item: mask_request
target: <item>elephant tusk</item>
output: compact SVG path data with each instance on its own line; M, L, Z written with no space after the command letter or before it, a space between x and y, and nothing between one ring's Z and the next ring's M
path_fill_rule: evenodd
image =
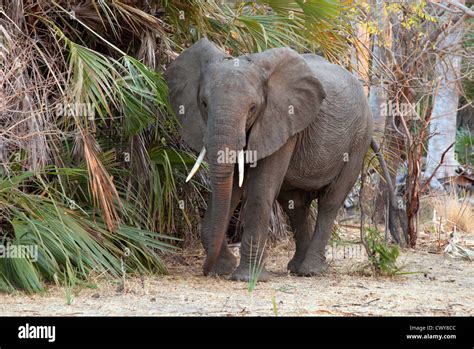
M243 183L244 177L244 152L242 149L238 154L238 161L239 179L239 187L241 187Z
M186 182L188 182L194 175L198 170L200 165L203 160L206 153L206 149L207 148L203 147L194 165L186 179Z

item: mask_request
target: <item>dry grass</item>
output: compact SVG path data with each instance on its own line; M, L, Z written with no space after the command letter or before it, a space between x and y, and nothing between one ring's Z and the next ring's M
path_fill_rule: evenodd
M451 193L443 196L439 196L431 198L431 204L438 220L441 218L442 222L441 222L444 226L445 230L452 231L457 230L461 230L467 233L474 234L474 210L469 197L460 197L459 195Z

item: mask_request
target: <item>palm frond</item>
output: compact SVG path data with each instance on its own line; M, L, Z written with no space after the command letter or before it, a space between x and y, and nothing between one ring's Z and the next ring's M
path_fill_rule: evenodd
M42 192L26 193L20 190L22 186L41 187L40 182L31 171L10 179L0 178L0 220L2 228L0 236L0 243L4 246L33 246L37 248L36 258L1 258L0 263L0 275L6 282L0 282L0 290L8 291L10 287L18 287L31 292L42 291L45 281L85 280L92 273L120 276L122 272L122 262L129 273L145 273L151 270L167 272L156 251L171 251L176 248L164 240L174 239L157 233L130 226L120 225L113 234L108 230L104 221L93 213L79 210L74 206L66 205L67 201L57 199L54 191L44 187Z

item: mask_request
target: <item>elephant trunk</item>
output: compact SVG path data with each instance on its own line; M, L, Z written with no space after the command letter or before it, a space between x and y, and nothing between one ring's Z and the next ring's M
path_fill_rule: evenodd
M244 147L239 137L235 135L236 126L229 124L229 118L224 122L216 122L221 125L219 131L210 130L209 134L211 135L207 140L209 170L211 183L212 195L211 221L212 225L209 232L210 242L207 248L207 257L203 269L204 275L208 275L211 271L217 261L225 237L228 224L228 220L231 213L230 208L234 175L235 161L234 159L227 157L228 151L235 151L240 150Z
M211 220L212 224L210 234L210 242L208 246L207 257L203 269L204 275L208 275L214 266L220 253L221 247L225 238L230 208L233 180L233 169L231 169L230 173L222 173L225 172L220 169L218 173L214 172L215 176L213 176L211 180L212 192L212 213Z

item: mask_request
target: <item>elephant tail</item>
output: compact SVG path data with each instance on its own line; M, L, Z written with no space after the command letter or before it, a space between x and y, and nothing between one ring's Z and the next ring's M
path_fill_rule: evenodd
M388 224L389 230L391 235L397 244L402 244L402 240L400 236L398 227L400 226L402 231L405 242L409 241L408 240L408 228L406 211L404 210L402 205L397 202L394 186L392 182L388 168L384 158L380 150L380 147L374 139L371 140L371 147L375 154L380 164L382 170L382 174L386 181L388 189L388 200L389 198L388 217L389 221Z

